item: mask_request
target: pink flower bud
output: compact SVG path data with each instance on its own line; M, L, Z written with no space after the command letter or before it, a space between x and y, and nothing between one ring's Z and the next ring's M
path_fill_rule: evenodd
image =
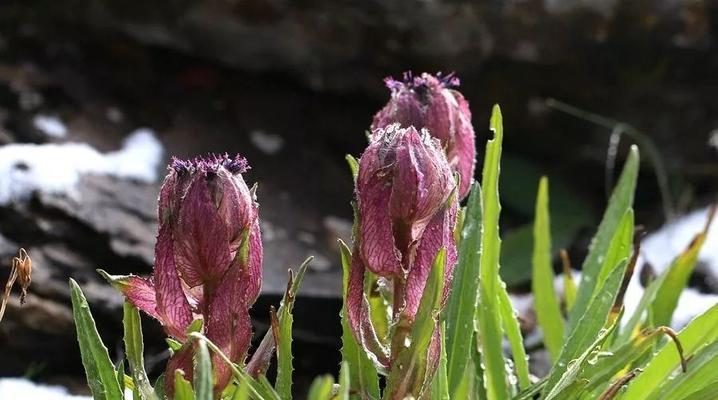
M456 245L453 233L455 227L457 206L456 185L449 165L437 139L431 137L425 130L420 133L413 127L403 129L396 123L374 132L369 145L360 159L356 187L356 195L358 210L358 230L354 245L349 282L347 305L350 324L359 341L384 364L389 363L371 325L363 290L365 268L394 282L394 315L413 322L431 269L437 254L443 248L447 250L445 284L448 289L456 260Z
M387 86L391 91L391 98L387 105L373 117L372 130L384 127L393 123L399 123L403 126L413 126L417 129L426 128L432 136L439 139L446 153L447 159L453 171L459 173L461 181L459 192L460 198L464 198L468 193L473 176L475 161L475 135L471 122L471 115L468 103L460 92L454 89L459 86L459 79L452 74L443 77L440 73L435 76L425 73L416 78L410 72L406 72L403 83L388 77L385 81Z
M180 341L186 341L186 330L194 319L202 319L205 334L235 362L242 362L249 347L252 331L248 311L258 295L261 287L262 269L262 246L258 218L257 205L241 174L249 168L243 157L212 156L187 161L173 159L161 189L158 201L160 225L155 251L155 264L153 276L147 279L135 276L109 277L112 283L138 308L160 321L168 335ZM170 394L173 390L174 369L182 369L186 377L191 380L192 370L191 346L186 346L169 360L165 386ZM216 390L222 390L229 381L232 372L219 359L215 357Z

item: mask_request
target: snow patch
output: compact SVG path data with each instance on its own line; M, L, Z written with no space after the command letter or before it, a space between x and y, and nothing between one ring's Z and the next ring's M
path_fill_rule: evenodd
M0 381L0 399L31 399L54 400L91 400L90 396L80 396L70 395L66 388L60 386L40 385L23 378L2 378Z
M48 136L56 138L64 138L67 134L67 128L65 125L58 117L49 115L37 114L33 119L33 123L34 127Z
M13 201L26 199L35 191L57 194L73 194L73 189L82 174L100 174L149 182L157 180L157 170L162 158L163 148L152 130L144 128L135 131L125 140L120 150L106 153L102 153L85 143L41 144L13 144L0 146L0 205Z

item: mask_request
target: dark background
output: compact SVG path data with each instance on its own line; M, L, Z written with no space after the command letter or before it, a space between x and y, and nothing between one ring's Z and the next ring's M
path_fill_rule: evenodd
M494 102L502 106L506 135L502 181L504 241L509 249L502 257L504 274L514 290L525 290L530 244L520 232L531 221L538 176L547 173L551 177L556 247L566 247L579 260L606 200L606 156L611 130L548 107L547 97L635 126L639 137L655 144L666 173L670 203L660 199L655 167L645 152L636 203L637 221L652 230L665 222L665 208L677 214L713 202L718 186L718 151L707 143L718 128L718 4L711 1L649 1L591 0L580 2L545 0L464 2L458 1L318 1L263 0L53 1L2 0L0 8L0 144L52 142L29 122L38 112L59 116L70 129L66 141L84 141L103 151L115 150L130 131L145 126L154 129L167 154L185 157L208 152L240 152L253 165L246 180L258 183L266 253L264 295L254 308L258 333L263 334L269 305L278 303L288 267L295 267L309 254L317 255L316 267L309 275L296 308L298 392L310 376L334 371L338 358L340 273L335 237L346 237L351 221L351 180L343 155L361 155L371 117L389 98L381 79L407 71L455 71L461 79L461 91L471 103L479 157L489 136L488 116ZM113 273L149 273L155 228L154 205L158 185L90 175L81 181L82 204L39 193L28 201L0 206L0 259L5 266L20 245L28 248L39 271L26 308L11 305L0 327L0 346L4 354L0 375L26 375L83 387L66 283L70 275L81 281L112 355L120 348L120 298L97 278L93 270L101 265ZM155 322L145 323L152 374L162 371L163 342ZM260 151L251 138L256 130L280 137L284 145L275 155ZM616 153L619 167L633 139L624 135ZM23 107L22 98L34 93L41 95L41 103ZM109 118L110 112L120 111L122 118Z

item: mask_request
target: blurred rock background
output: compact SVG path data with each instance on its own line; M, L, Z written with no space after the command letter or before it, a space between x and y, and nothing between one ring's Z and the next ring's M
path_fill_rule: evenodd
M606 201L606 156L612 131L547 106L548 97L633 125L641 139L654 142L666 172L668 199L660 197L655 168L645 150L636 204L637 221L653 231L666 222L665 208L678 215L716 200L718 181L718 4L708 0L525 0L472 2L439 0L412 1L226 0L88 1L4 0L0 5L0 157L0 215L0 265L7 265L19 246L28 249L36 266L28 304L21 309L14 300L0 328L1 376L23 375L84 390L66 282L70 275L82 283L111 354L119 356L121 298L93 272L99 266L113 273L150 272L156 226L155 201L165 162L172 155L186 157L205 152L240 152L251 162L248 182L258 182L266 254L264 294L254 309L258 334L265 330L269 304L277 304L289 267L296 267L308 254L316 257L296 307L297 371L304 378L335 369L338 360L340 272L335 238L350 234L352 185L343 155L361 153L372 114L389 98L381 78L407 71L456 71L462 81L461 90L472 105L480 155L487 139L490 105L501 103L507 132L502 178L504 236L503 273L516 292L526 290L531 244L528 229L539 175L551 177L555 248L568 247L574 260L580 260ZM149 366L153 375L162 371L165 346L157 325L147 320ZM692 284L703 292L716 292L713 268L699 267ZM625 134L615 150L618 168L632 139ZM88 148L67 150L71 143L85 143ZM142 127L144 141L130 141ZM52 172L64 171L63 180L53 180ZM9 269L0 269L3 281Z

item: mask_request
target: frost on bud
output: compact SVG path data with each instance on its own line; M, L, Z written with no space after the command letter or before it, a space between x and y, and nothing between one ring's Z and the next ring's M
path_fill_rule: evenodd
M415 77L411 72L406 72L402 82L386 77L385 82L391 93L391 100L373 117L372 130L385 127L390 124L399 123L403 126L413 126L417 129L426 128L432 136L440 140L452 170L459 173L461 181L458 194L462 199L468 194L473 177L475 162L475 134L471 122L471 114L468 103L460 92L454 89L459 86L459 79L452 74L444 76L440 73L435 75L425 73Z
M119 277L106 276L135 306L160 321L168 335L182 342L187 339L187 329L194 320L203 319L203 333L236 363L242 363L251 341L252 330L248 310L257 298L261 287L262 269L262 247L258 216L258 206L241 174L249 168L244 158L213 155L188 161L173 159L160 191L158 209L160 223L155 252L154 274L148 279L132 275ZM174 387L175 369L181 369L190 381L192 374L192 346L183 346L168 362L166 388L171 393ZM216 379L215 390L220 391L227 385L231 376L229 368L215 356L213 362Z
M435 259L441 248L446 248L445 275L445 288L449 287L456 259L456 245L453 233L456 220L457 200L454 177L438 141L425 131L419 132L413 127L403 129L396 123L373 132L370 143L360 159L356 187L358 226L351 263L347 301L348 316L351 327L360 342L378 362L386 367L391 362L382 340L377 337L369 316L368 303L364 294L365 269L390 281L394 286L394 319L410 326L417 312L422 294ZM444 300L448 292L444 290ZM392 349L392 359L396 351Z

